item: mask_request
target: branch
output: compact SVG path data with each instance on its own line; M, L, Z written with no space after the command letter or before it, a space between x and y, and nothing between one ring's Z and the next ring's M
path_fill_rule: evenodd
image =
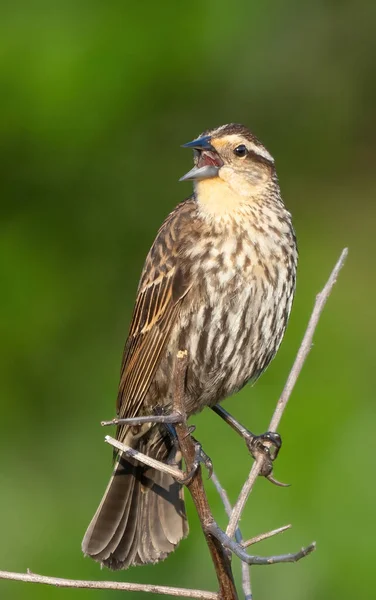
M101 426L110 426L122 424L123 425L139 425L143 423L164 423L175 424L181 421L181 415L174 413L166 415L160 415L140 416L133 418L115 418L111 420L105 421L101 421Z
M172 475L175 479L183 481L185 480L185 475L182 470L178 468L162 462L152 458L129 446L108 435L105 438L105 442L129 456L130 456L138 461L159 471Z
M322 312L336 282L340 271L343 267L348 254L348 249L344 248L326 284L323 289L316 297L316 302L303 339L296 358L281 395L270 423L270 431L275 431L278 427L284 411L302 368L311 349L313 337Z
M154 593L164 595L210 600L218 600L218 594L213 592L156 585L105 581L90 581L65 579L61 578L38 575L29 571L25 574L5 571L0 571L0 579L14 580L32 583L51 585L56 587L73 588L108 589L113 590Z
M216 472L212 472L211 479L214 484L221 499L225 508L226 514L230 519L232 512L232 507L230 501L226 492L215 473ZM246 563L242 561L241 563L242 577L242 586L245 597L245 600L252 600L252 593L250 575L250 571L249 567ZM240 529L238 527L235 533L235 538L238 544L245 546Z
M264 533L258 535L244 542L239 527L235 532L235 538L238 544L245 548L283 532L291 528L291 525L287 525L277 529ZM245 600L252 600L252 592L249 565L243 561L241 562L242 576L242 586L245 597ZM227 514L229 518L231 517L232 509L230 501L226 492L215 473L213 471L211 479L216 488L225 508Z
M237 600L237 593L231 568L231 562L228 553L217 537L213 535L210 529L210 525L215 523L210 509L202 480L201 467L199 466L187 486L191 494L212 559L214 565L219 586L219 597L223 600ZM175 427L180 449L188 472L192 469L196 455L196 446L190 434L186 421L186 413L184 400L185 380L188 358L186 350L178 352L174 377L174 401L173 412L181 415L181 423L177 423Z
M297 562L315 550L316 546L315 542L295 553L276 555L265 557L249 555L245 552L245 548L290 529L292 525L287 525L265 533L260 534L243 543L239 529L235 531L236 542L229 538L226 533L219 528L217 524L213 521L208 527L209 531L219 540L224 547L228 549L240 558L242 567L242 585L245 596L245 600L252 600L252 593L249 568L252 565L268 565L289 562ZM213 473L214 479L214 484L225 506L226 511L229 516L231 515L231 505L225 491L222 487L217 477Z
M29 571L25 574L5 571L0 571L0 579L14 580L32 583L52 585L56 587L102 589L153 593L206 600L237 600L237 594L232 573L228 549L242 560L243 578L243 589L247 600L252 599L249 571L248 565L266 565L283 562L296 562L313 551L316 547L313 543L294 554L264 557L248 555L244 548L288 529L289 525L257 536L243 543L238 524L245 504L263 464L262 453L255 461L233 510L224 490L213 473L212 479L222 499L230 519L226 532L222 531L215 522L208 503L202 480L200 466L192 471L197 456L197 446L191 436L186 423L186 415L184 399L185 380L187 364L187 351L180 351L177 356L176 369L174 375L174 409L172 414L163 416L141 417L145 421L176 423L176 431L180 449L188 471L194 473L187 485L192 496L215 568L219 586L219 593L200 590L145 584L103 581L89 581L65 579L38 575ZM319 318L349 251L344 249L323 290L319 293L300 348L270 423L269 431L275 431L279 424L284 410L311 347L313 337ZM138 460L155 468L169 472L181 480L184 474L181 470L159 463L140 453L131 448L122 446L121 450L131 454ZM110 421L103 421L102 425L125 423L130 424L137 419L114 419ZM108 435L105 440L116 447L119 443ZM234 534L237 541L233 541Z
M214 523L210 523L208 527L209 531L221 542L224 547L230 550L244 562L250 565L266 565L289 562L296 562L303 558L315 550L316 546L315 542L295 553L290 553L265 557L256 555L248 555L242 546L233 541L231 538Z
M243 542L242 545L245 549L246 548L259 542L284 532L285 531L289 529L293 526L289 524L265 533L260 534L251 538L250 539Z
M346 247L342 252L326 284L321 292L317 295L315 305L304 336L296 358L270 423L269 431L276 431L298 377L311 348L313 336L323 309L335 283L348 254L348 250ZM227 528L226 533L229 538L233 538L249 495L260 472L264 458L260 455L253 465L248 478L243 487L234 508Z

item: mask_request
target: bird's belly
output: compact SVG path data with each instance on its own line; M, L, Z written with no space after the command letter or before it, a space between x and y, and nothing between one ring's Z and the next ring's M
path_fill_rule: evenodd
M205 289L196 295L200 300L190 306L189 310L182 312L174 328L150 390L150 398L153 405L161 403L165 409L170 410L173 402L173 376L177 350L188 350L188 362L186 382L186 410L189 415L200 411L206 406L212 406L239 390L250 380L255 380L269 364L277 351L283 337L292 303L293 286L283 288L279 281L284 281L285 272L280 271L281 279L271 280L256 277L253 272L248 278L238 276L232 283L224 285L219 293L215 293L216 285L206 279L204 283Z
M257 378L270 362L278 348L285 328L277 325L280 319L275 318L278 311L275 301L274 287L269 285L259 289L253 285L243 286L241 291L226 294L215 304L201 307L193 314L180 342L188 350L189 362L187 377L187 410L189 414L200 411L205 405L214 405L240 389L249 381Z
M214 306L202 307L192 318L190 333L186 338L188 354L190 358L187 376L187 412L195 412L205 405L212 405L241 388L252 375L253 366L249 351L251 336L252 313L250 309L250 294L242 294L242 298L237 298L227 302L221 301ZM241 347L243 352L238 352Z

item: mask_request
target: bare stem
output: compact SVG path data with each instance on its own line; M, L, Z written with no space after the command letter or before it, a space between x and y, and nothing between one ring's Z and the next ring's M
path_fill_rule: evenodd
M166 423L173 424L181 422L181 415L176 413L172 413L168 415L158 415L142 416L131 418L115 418L111 420L105 421L101 421L101 426L126 425L137 425L147 423Z
M242 543L243 548L246 548L259 542L277 535L284 532L292 527L291 524L289 524L265 533L260 534L251 538L247 540Z
M217 476L213 470L211 477L211 480L216 488L225 508L226 513L229 518L231 517L232 507L226 491L221 484ZM245 597L245 600L252 600L252 594L250 573L250 569L248 565L242 561L241 563L242 577L242 586ZM244 547L246 547L243 540L241 532L239 528L235 532L235 538L238 543Z
M344 248L326 284L320 293L316 297L316 302L300 347L292 368L289 375L271 420L269 430L274 432L278 427L287 404L306 359L311 349L313 337L322 312L336 282L340 271L343 267L348 254L348 249Z
M116 590L134 592L145 592L178 597L192 598L210 600L218 600L218 594L213 592L156 585L105 581L90 581L66 579L39 575L29 572L25 574L5 571L0 571L0 579L14 580L29 583L33 583L51 585L56 587L101 589Z
M218 527L215 523L211 523L208 528L211 532L222 544L226 548L230 550L244 562L250 565L266 565L289 562L296 562L314 551L316 547L316 543L314 542L295 553L290 553L278 555L275 555L264 557L256 555L248 555L244 549L244 548L227 536L227 534Z
M269 431L276 431L298 377L311 348L312 340L322 311L336 281L339 273L344 264L349 250L346 247L342 252L326 284L321 292L317 295L315 304L304 336L296 358L285 385L275 410L269 426ZM250 472L249 476L242 489L238 499L234 507L226 532L227 536L233 538L249 495L260 472L263 461L262 455L254 463Z
M131 457L146 465L151 467L157 470L171 475L178 480L185 480L185 474L181 470L177 468L152 458L125 444L115 439L110 436L105 436L105 442L111 445L122 452Z

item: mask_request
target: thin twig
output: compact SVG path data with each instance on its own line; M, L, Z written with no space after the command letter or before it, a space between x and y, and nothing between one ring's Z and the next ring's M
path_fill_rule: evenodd
M192 598L210 600L218 600L218 594L208 591L147 584L103 581L97 581L75 580L44 576L32 573L29 570L27 574L4 571L0 571L0 579L22 581L28 583L32 583L52 585L56 587L73 588L105 589L138 592L145 592L178 597Z
M111 420L105 421L101 421L101 426L124 425L137 425L145 423L162 423L175 424L181 422L181 415L176 413L172 413L168 415L158 415L142 416L131 418L115 418Z
M178 480L184 480L186 476L185 475L182 470L152 458L125 444L107 435L105 438L105 442L140 462L157 470L171 475Z
M226 513L230 519L232 511L232 506L228 497L226 490L222 486L217 476L213 470L211 477L211 480L216 488L225 508ZM241 563L242 577L242 586L245 598L245 600L252 600L252 594L250 572L250 567L246 563L242 561ZM235 538L238 543L244 547L245 547L240 529L238 527L235 532Z
M232 572L230 559L226 550L218 539L211 534L208 527L214 520L209 506L202 479L201 466L198 467L187 485L193 500L212 559L219 586L219 597L223 600L237 600L237 593ZM196 446L191 436L186 422L185 395L185 381L188 359L187 350L182 350L177 353L176 365L174 375L174 412L181 414L182 422L177 424L175 428L181 452L188 472L192 469L196 456Z
M313 336L323 309L335 283L339 273L345 262L349 250L345 248L342 252L326 284L321 292L317 295L315 304L304 336L296 358L278 402L269 426L269 431L276 431L298 377L311 348ZM249 495L260 472L263 461L262 455L253 464L248 478L243 487L233 510L226 532L228 537L233 538Z
M316 297L316 302L301 345L294 363L271 420L269 430L274 432L278 427L282 416L292 392L306 359L311 349L313 337L321 314L335 284L340 271L343 267L348 254L348 249L344 248L326 284L321 292Z
M248 555L241 545L234 541L222 530L214 523L210 523L208 527L209 531L221 542L224 547L230 550L244 562L250 565L266 565L289 562L296 562L303 558L315 550L317 544L314 542L295 553L290 553L265 557L254 555Z
M265 533L260 534L251 538L247 540L242 543L243 548L246 548L259 542L272 537L281 533L291 528L293 526L290 524L278 528Z

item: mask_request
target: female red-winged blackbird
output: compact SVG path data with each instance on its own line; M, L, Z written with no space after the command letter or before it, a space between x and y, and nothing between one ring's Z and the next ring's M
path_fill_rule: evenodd
M124 418L170 412L172 405L174 363L178 349L188 350L185 403L188 416L214 404L241 389L249 380L254 380L265 370L277 351L285 331L294 295L297 260L296 240L289 213L282 202L273 157L248 129L239 124L229 124L203 133L199 138L186 145L194 149L194 168L182 178L194 180L194 194L175 208L162 225L147 257L141 277L129 335L124 352L117 406L117 416ZM182 486L169 475L144 466L133 459L120 454L103 499L86 532L82 545L85 554L113 569L126 568L131 565L153 563L165 558L187 533ZM160 461L174 460L177 448L164 424L145 424L137 427L118 426L117 437L120 441Z

